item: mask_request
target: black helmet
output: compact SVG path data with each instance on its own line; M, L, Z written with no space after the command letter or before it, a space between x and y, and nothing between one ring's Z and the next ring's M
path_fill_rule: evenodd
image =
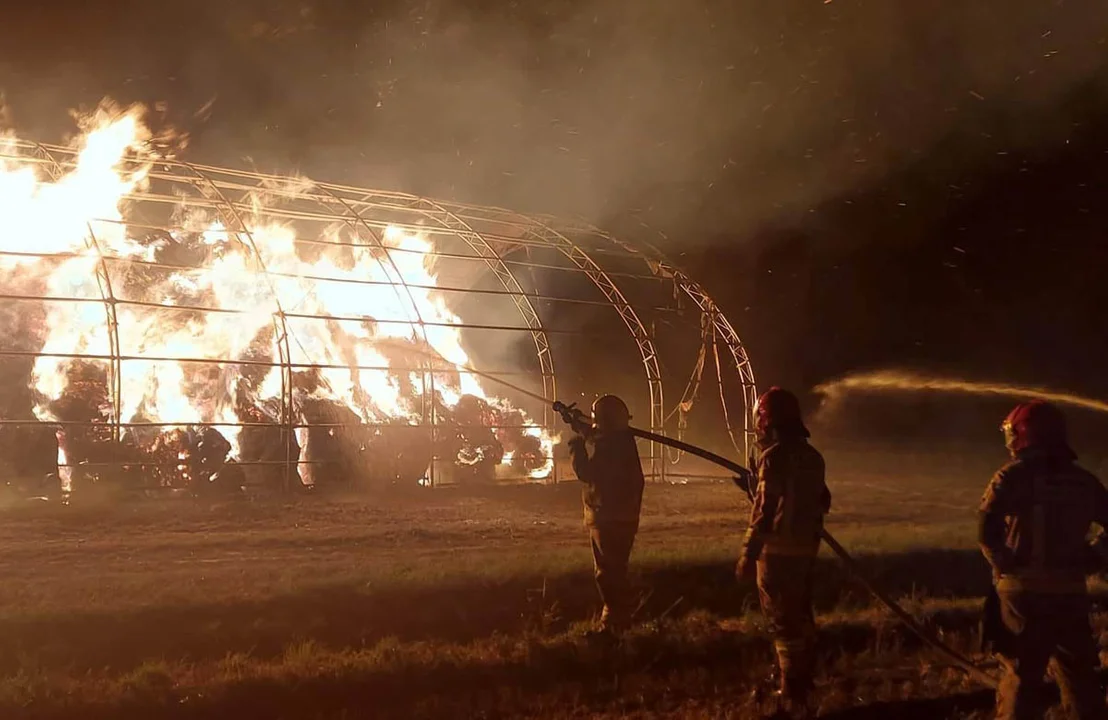
M592 408L593 419L597 426L606 429L621 429L627 427L631 416L625 402L617 396L609 394L600 397L593 403Z

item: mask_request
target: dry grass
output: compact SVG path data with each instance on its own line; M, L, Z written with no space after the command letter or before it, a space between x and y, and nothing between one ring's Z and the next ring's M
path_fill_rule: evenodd
M422 492L370 501L309 498L297 503L151 504L114 508L21 508L8 511L0 530L0 716L48 718L247 717L286 718L516 716L739 717L750 708L750 693L769 668L770 651L758 630L753 597L730 577L746 506L730 485L650 487L634 561L642 623L619 653L607 654L582 641L581 632L597 608L576 488L568 486ZM831 529L848 548L860 553L868 572L967 648L973 644L977 599L989 579L972 545L972 513L980 487L930 487L926 497L863 479L838 483ZM827 627L821 699L827 711L842 712L865 701L910 704L876 706L908 717L916 708L938 718L975 712L983 701L956 672L937 666L828 561L821 565L817 604Z

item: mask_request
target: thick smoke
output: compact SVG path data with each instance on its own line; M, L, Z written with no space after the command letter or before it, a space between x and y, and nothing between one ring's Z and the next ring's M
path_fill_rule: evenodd
M26 4L2 33L9 57L0 77L20 130L49 140L59 114L78 101L90 105L106 95L167 105L169 116L197 139L189 157L227 164L251 163L287 172L292 165L312 176L530 210L578 214L603 224L633 212L668 230L749 233L916 160L950 133L970 132L987 121L998 150L1061 141L1072 119L1053 112L1057 100L1103 70L1108 16L1100 2L1017 3L991 0L939 13L932 4L848 1L779 3L691 0L687 2L567 0L538 3L457 1L362 3L327 0L225 3L210 1L180 7L154 3L73 4L60 26L54 4Z

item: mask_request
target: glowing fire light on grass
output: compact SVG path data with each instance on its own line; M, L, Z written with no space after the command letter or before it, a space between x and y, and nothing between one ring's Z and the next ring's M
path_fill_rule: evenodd
M150 136L137 109L120 113L101 108L88 122L75 167L55 168L27 159L0 159L0 271L38 289L42 296L83 300L45 302L44 338L32 372L36 417L45 422L59 421L57 407L73 389L75 355L97 356L105 369L112 354L123 355L117 380L124 436L147 447L171 430L141 424L216 425L238 456L241 438L234 422L280 422L280 400L291 381L294 410L315 399L342 404L366 424L397 423L415 425L428 421L429 380L444 408L454 408L466 394L482 399L495 410L533 424L525 414L486 392L477 377L452 370L470 364L457 326L461 321L437 294L432 241L420 234L391 226L371 245L346 223L324 230L336 244L324 247L268 214L264 192L253 197L253 214L237 219L240 230L227 228L224 219L181 206L175 214L179 229L156 237L128 216L130 195L145 189L158 166L145 149ZM551 473L553 440L538 427L526 427L519 431L542 448L526 468L535 479ZM421 346L442 357L433 374L390 369ZM119 347L114 348L103 302L105 283L114 297L139 302L114 304ZM299 180L281 191L309 193L312 183ZM95 421L109 422L113 409L105 400ZM522 454L505 442L504 466ZM292 367L291 378L282 375L282 358ZM186 453L174 454L185 469Z

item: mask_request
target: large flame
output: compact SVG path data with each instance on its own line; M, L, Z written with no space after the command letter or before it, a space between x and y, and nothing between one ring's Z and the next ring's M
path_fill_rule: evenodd
M179 229L156 238L129 214L129 197L146 186L158 165L145 149L149 136L138 111L101 111L88 123L75 167L54 168L19 158L0 161L0 269L38 287L45 301L45 337L33 367L34 414L42 421L58 422L57 404L73 389L75 356L98 358L105 369L113 356L123 356L115 380L123 435L170 447L169 426L215 425L228 439L232 457L239 452L242 422L290 422L280 416L283 397L293 397L293 424L305 422L298 408L312 399L340 403L368 424L388 422L416 425L429 422L436 402L453 409L464 396L475 396L502 413L522 419L522 435L538 440L545 462L528 473L543 478L551 472L553 441L523 413L487 392L477 377L451 369L470 365L458 326L462 323L436 291L433 244L427 236L393 227L374 239L359 235L356 225L338 223L325 231L329 245L298 237L295 227L268 214L265 192L255 194L250 216L225 217L182 206L176 211ZM422 347L426 372L390 369ZM119 340L116 348L102 300L109 294L130 301L110 305ZM108 422L115 410L109 396L93 420ZM298 181L282 191L311 192L311 182ZM171 261L200 249L202 262ZM505 443L503 465L519 454ZM304 428L298 429L302 449L308 445Z

